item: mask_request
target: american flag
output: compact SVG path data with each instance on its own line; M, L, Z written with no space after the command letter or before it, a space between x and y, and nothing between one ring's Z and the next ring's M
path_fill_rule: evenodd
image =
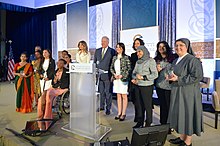
M9 56L8 63L8 71L7 78L9 82L10 80L14 79L15 76L14 76L13 72L15 64L14 60L13 53L11 45L10 46Z

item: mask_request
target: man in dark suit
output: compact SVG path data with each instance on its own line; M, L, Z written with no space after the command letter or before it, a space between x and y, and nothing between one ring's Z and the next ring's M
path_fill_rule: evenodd
M112 60L112 59L115 54L115 50L109 47L109 38L105 36L103 37L102 38L101 43L102 47L98 49L96 49L94 57L94 63L95 63L97 68L103 71L104 72L100 74L99 83L100 100L100 111L103 110L106 102L106 115L109 115L110 113L111 106L112 102L111 83L110 81L111 79L110 67Z

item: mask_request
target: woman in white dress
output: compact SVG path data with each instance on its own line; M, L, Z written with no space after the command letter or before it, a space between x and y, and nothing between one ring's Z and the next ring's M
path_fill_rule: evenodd
M89 51L88 52L88 47L86 42L85 41L81 41L78 43L78 47L79 49L76 55L76 62L81 63L89 63L91 58L91 55Z
M116 93L117 93L118 113L118 115L114 118L117 120L124 121L126 116L126 112L128 101L127 95L128 91L128 85L131 68L131 66L129 58L125 53L125 46L123 43L119 43L116 45L116 49L117 55L113 57L111 65L110 70L113 75L114 80L113 84L114 84L113 88L113 92Z

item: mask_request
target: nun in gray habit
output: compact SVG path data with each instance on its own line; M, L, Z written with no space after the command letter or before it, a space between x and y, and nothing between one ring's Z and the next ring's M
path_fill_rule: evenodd
M184 38L176 40L175 45L175 51L179 57L173 63L173 74L166 77L171 82L171 96L170 107L169 112L168 123L170 123L170 128L174 128L181 136L175 139L169 139L170 143L175 144L182 146L192 145L192 135L195 134L199 137L203 131L202 107L201 95L200 88L200 84L199 84L203 77L203 70L201 62L198 58L196 58L194 53L190 45L190 40Z

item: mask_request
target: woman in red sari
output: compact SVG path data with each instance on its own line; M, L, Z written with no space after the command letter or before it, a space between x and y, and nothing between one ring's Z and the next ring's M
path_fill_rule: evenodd
M20 57L21 62L15 64L14 70L15 80L15 87L17 92L16 105L16 111L18 112L25 113L32 112L32 102L34 97L33 82L33 68L31 64L26 62L27 58L27 54L26 53L22 53Z

